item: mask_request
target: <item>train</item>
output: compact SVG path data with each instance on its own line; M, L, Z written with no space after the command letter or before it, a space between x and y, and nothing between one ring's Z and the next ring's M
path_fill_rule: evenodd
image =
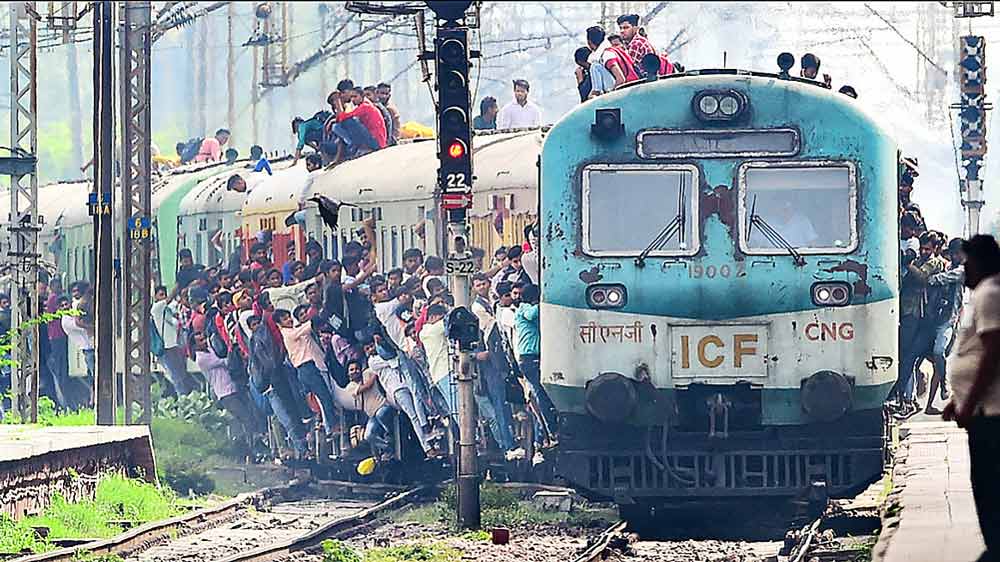
M548 130L541 155L540 216L543 265L540 302L542 383L561 416L556 472L579 488L615 501L632 517L673 506L808 496L815 492L831 497L844 496L881 477L888 419L882 404L895 379L898 360L897 147L893 137L853 99L812 81L774 74L727 69L693 71L629 85L578 105Z
M241 249L244 256L260 231L271 232L274 262L279 268L287 259L305 259L305 245L310 239L321 243L326 258L338 258L348 242L358 238L358 231L365 218L375 216L382 271L402 266L402 252L414 246L428 255L441 255L437 235L443 222L436 185L436 144L432 141L414 139L330 168L307 173L304 160L293 165L289 155L270 153L273 175L252 171L252 162L192 164L161 172L152 183L153 266L154 284L174 285L178 250L188 248L198 264L217 265ZM473 226L471 242L489 255L499 246L518 243L525 227L536 220L538 181L536 164L542 143L542 129L478 134L472 147L477 161L476 203L470 214ZM39 241L44 264L67 283L92 279L95 262L92 219L85 205L92 183L72 180L39 187L39 213L45 218ZM339 232L334 233L324 226L315 205L305 201L317 193L359 206L342 212ZM226 182L235 173L247 180L247 194L226 190ZM80 352L71 353L71 374L78 377L87 374ZM289 215L304 209L304 222L285 223ZM9 201L0 199L0 213Z

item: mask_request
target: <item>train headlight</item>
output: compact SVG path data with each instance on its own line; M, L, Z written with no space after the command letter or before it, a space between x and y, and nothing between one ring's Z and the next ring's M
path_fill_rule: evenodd
M624 286L620 285L609 285L603 284L589 286L586 291L586 298L588 305L594 308L600 308L604 309L613 308L620 308L626 305L627 299L627 292Z
M723 115L730 116L734 115L739 111L740 107L739 101L733 95L725 95L719 102L719 110Z
M820 282L812 285L811 294L813 303L817 306L831 307L844 306L850 304L851 296L851 289L849 284L844 282Z
M719 108L719 99L712 95L706 95L699 100L699 110L705 115L712 115L716 113Z
M734 90L711 91L707 90L696 93L692 101L693 110L697 117L704 121L731 121L740 117L745 111L749 103L748 98L741 92Z

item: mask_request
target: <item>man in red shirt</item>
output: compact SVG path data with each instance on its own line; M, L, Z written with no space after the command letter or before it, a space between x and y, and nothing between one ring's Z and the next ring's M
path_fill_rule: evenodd
M340 96L331 96L337 123L333 128L333 133L342 140L350 152L356 157L378 149L385 148L387 136L385 125L381 112L364 97L364 90L345 80L336 88L340 91ZM354 103L354 109L348 111L344 109L344 102Z
M644 56L648 54L656 54L655 48L651 44L646 37L639 32L639 16L635 14L621 15L617 20L621 35L626 44L626 50L631 59L640 78L645 78L645 71L640 64Z

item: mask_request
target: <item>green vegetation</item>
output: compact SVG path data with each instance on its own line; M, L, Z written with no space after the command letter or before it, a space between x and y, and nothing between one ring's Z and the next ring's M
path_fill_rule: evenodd
M323 562L361 562L361 557L352 549L338 540L326 540L321 544L323 551Z
M554 512L542 510L529 501L523 501L516 492L487 482L482 484L480 492L481 510L481 526L485 529L496 527L515 527L524 525L568 523L584 526L609 523L617 518L613 510L597 510L584 507L568 512ZM444 488L437 502L432 504L405 511L400 518L403 521L417 522L426 525L443 525L456 532L457 488L453 485ZM471 540L487 540L491 538L486 532L481 535L462 537Z
M0 554L15 554L23 552L39 552L47 550L45 542L40 539L31 527L21 522L15 521L5 514L0 513Z
M5 516L0 516L0 553L11 554L28 551L41 552L52 549L48 539L81 538L107 538L122 532L125 527L167 518L180 514L184 511L173 491L168 488L158 489L147 482L112 475L98 483L94 499L71 504L58 494L54 494L50 505L42 514L16 522ZM111 562L117 558L98 557L80 559L89 562ZM33 530L41 527L48 528L47 539L42 539Z
M48 527L50 538L104 538L113 536L123 531L123 525L112 522L128 522L133 525L171 517L184 511L177 505L175 493L168 488L158 489L149 483L117 476L113 476L103 480L98 484L94 500L70 503L57 494L53 496L51 504L41 516L25 518L24 523L29 527Z
M457 562L461 560L461 551L442 544L413 544L391 547L368 549L362 556L346 545L337 540L327 540L322 543L324 553L323 562Z
M489 532L482 530L478 530L474 531L468 531L460 536L464 540L472 542L486 542L492 540L492 536Z

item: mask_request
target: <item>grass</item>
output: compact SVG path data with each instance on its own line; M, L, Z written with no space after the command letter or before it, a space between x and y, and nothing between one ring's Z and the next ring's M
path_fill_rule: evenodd
M497 527L514 527L535 524L550 524L569 523L582 526L590 526L596 523L609 523L617 518L617 514L612 510L575 509L571 512L543 511L529 501L522 501L518 494L510 490L485 482L480 489L481 519L481 528L486 529ZM425 525L443 525L456 532L457 492L455 486L448 486L442 492L437 502L405 511L400 517L400 521L415 522ZM465 537L471 540L490 540L489 534L484 532L480 535Z
M459 562L462 554L459 550L439 543L429 544L416 543L412 544L390 547L368 549L361 555L353 549L337 540L327 540L322 543L323 552L323 562Z
M112 522L125 521L136 524L168 518L183 512L172 490L166 488L158 489L149 483L117 476L113 476L103 480L98 484L94 499L75 503L69 502L57 494L53 496L51 504L42 515L26 518L23 523L29 527L48 527L50 538L105 538L113 536L123 531L123 526Z
M75 503L68 502L58 494L54 494L50 505L41 515L29 517L16 522L5 516L0 516L0 553L13 554L26 551L41 552L52 549L48 539L81 538L107 538L122 532L126 526L118 522L127 522L129 526L172 517L184 511L172 490L165 488L159 489L147 482L112 475L98 483L94 499ZM41 539L33 530L38 527L48 528L47 540ZM94 558L95 562L106 562L102 559Z

